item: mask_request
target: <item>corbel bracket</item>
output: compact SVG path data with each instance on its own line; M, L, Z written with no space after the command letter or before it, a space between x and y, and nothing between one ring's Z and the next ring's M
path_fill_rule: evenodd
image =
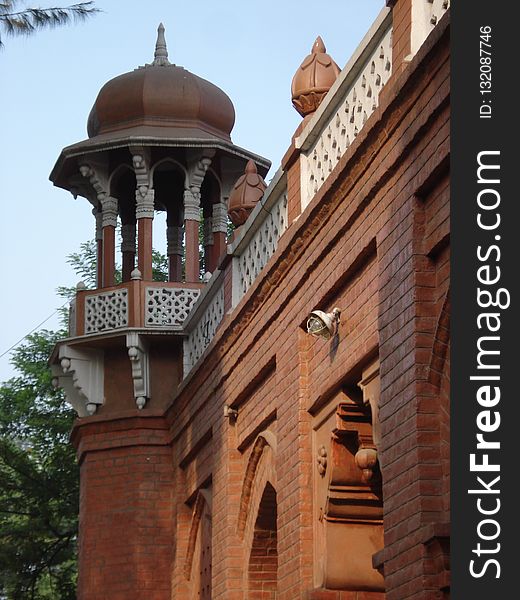
M98 406L104 403L104 384L103 351L91 349L85 350L79 350L65 344L59 348L59 365L53 365L52 370L54 377L53 384L64 389L67 400L77 412L80 417L92 415L96 412Z
M135 332L129 332L126 337L126 343L128 350L128 355L131 362L134 393L135 401L138 408L142 409L150 398L150 375L148 347L142 336Z

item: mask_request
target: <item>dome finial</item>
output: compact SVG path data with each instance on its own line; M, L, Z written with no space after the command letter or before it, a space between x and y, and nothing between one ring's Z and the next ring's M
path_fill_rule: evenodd
M165 30L164 25L160 22L158 29L157 41L156 43L154 57L153 66L167 66L171 64L168 59L168 53L164 34Z
M311 52L304 60L296 72L293 78L291 87L293 107L304 117L316 111L324 97L333 84L340 72L339 67L326 52L326 48L322 38L318 35L312 47Z

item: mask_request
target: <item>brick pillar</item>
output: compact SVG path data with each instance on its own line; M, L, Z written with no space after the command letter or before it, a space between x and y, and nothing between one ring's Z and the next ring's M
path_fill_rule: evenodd
M173 472L171 447L168 442L168 426L161 416L153 413L149 416L128 416L107 421L100 417L92 417L87 422L77 421L72 433L72 440L77 450L80 464L80 511L78 600L100 600L106 598L113 600L171 600L171 568L173 541Z
M295 142L296 138L301 134L312 115L310 114L305 117L296 129L293 135L291 144L281 161L281 165L283 169L287 174L287 190L288 212L288 226L302 213L301 183L300 148L296 147Z
M392 70L393 74L399 74L406 63L404 59L411 54L412 18L412 0L387 0L387 5L392 7L393 15L392 52Z

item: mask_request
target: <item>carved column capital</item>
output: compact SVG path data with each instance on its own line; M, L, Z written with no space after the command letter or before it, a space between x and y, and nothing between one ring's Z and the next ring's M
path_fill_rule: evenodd
M188 189L184 191L184 220L200 221L200 192L196 189Z
M150 153L148 148L133 147L129 148L132 154L132 161L136 178L136 215L137 219L142 218L153 218L154 214L154 191L152 186L150 164Z
M109 196L104 195L101 199L102 211L102 227L110 226L117 227L118 203L116 198Z
M213 204L212 215L212 233L223 233L227 234L228 221L227 216L227 204L223 202Z

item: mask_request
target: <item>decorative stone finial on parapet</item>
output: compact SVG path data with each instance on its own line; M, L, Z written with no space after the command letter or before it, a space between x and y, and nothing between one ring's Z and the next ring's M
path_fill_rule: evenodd
M137 268L136 268L132 270L131 275L131 280L142 280L142 275L141 271Z
M291 87L293 107L304 117L316 111L323 98L333 84L340 72L339 67L327 53L322 38L318 36L313 45L311 52L304 60L296 72L293 78Z
M154 56L153 66L166 66L171 65L168 59L168 53L164 34L165 30L164 25L160 22L158 29L158 33Z
M267 186L263 178L257 172L257 167L253 161L249 160L246 166L244 175L239 178L232 189L229 199L228 206L228 214L233 224L238 227L244 224L259 200L261 199Z

